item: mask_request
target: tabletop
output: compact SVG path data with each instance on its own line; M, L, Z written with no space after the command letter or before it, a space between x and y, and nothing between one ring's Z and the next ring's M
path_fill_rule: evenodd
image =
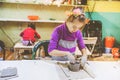
M56 64L57 62L58 61L42 60L17 60L13 61L0 61L0 70L1 70L8 67L16 67L18 72L17 77L9 79L12 80L120 80L120 61L103 61L105 62L101 61L88 61L90 67L95 74L97 76L94 78L92 78L86 73L82 70L81 70L78 72L72 72L67 70L69 69L64 69L67 71L65 72L63 71L61 67ZM0 78L0 80L4 80L6 79ZM64 63L63 61L60 63ZM69 77L66 76L69 75Z
M14 47L15 48L33 48L34 46L35 45L30 46L26 46L19 42L20 43L16 43Z

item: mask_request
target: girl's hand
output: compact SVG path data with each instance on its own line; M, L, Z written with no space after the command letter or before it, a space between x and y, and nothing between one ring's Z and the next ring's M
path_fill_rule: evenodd
M81 58L81 66L84 67L84 66L87 61L87 55L83 55Z
M75 58L73 54L72 53L68 53L67 56L68 60L73 63L75 62Z

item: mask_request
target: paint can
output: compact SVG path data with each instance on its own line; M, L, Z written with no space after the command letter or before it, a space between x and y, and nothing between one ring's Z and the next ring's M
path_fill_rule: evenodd
M0 58L0 61L3 61L3 58Z
M111 53L111 48L109 48L105 47L105 53Z

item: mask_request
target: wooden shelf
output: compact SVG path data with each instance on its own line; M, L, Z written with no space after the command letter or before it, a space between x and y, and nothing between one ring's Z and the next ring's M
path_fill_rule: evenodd
M10 21L15 22L40 22L53 23L64 23L66 21L56 20L34 20L22 19L10 19L0 18L0 21L4 21L2 22L7 21L12 22Z
M2 1L4 0L0 1L0 3L9 3L22 4L33 4L38 5L51 6L59 6L57 7L64 6L69 6L73 7L75 6L84 7L88 5L78 5L66 4L59 4L61 5L55 4L50 4L46 5L42 3L36 2L25 2L13 1Z

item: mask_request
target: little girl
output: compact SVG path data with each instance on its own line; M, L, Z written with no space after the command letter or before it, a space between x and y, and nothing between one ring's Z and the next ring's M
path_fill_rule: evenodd
M25 30L20 33L21 38L22 36L22 41L23 45L28 46L29 45L33 45L36 40L36 38L40 39L40 35L36 32L35 27L36 26L32 23L28 24L28 26Z

